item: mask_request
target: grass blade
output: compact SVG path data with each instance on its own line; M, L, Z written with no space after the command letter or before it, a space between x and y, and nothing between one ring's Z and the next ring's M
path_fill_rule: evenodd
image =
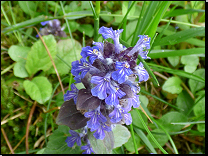
M200 13L201 12L205 12L205 10L199 9L175 9L177 10L173 10L172 12L167 12L164 16L164 18L177 16L187 14L192 14L196 12Z
M166 36L168 37L163 37L162 39L154 43L156 44L154 44L155 46L160 45L173 45L181 42L193 37L200 36L204 36L205 34L205 27L201 27L197 28L192 28L178 32L172 35Z
M154 148L146 136L143 132L143 131L137 128L134 128L135 131L146 145L150 150L152 153L157 154L156 150Z
M173 56L181 56L185 55L200 54L205 54L205 48L194 48L192 49L175 50L152 50L151 53L148 54L148 56L152 59L161 58L165 58Z
M130 129L133 142L135 150L135 153L138 154L137 145L135 139L133 127L133 123L130 124Z
M186 72L185 72L181 70L177 70L162 66L154 64L155 63L147 63L154 71L163 72L163 71L168 73L175 74L179 76L185 77L188 78L201 82L205 83L205 79L202 78L196 75Z

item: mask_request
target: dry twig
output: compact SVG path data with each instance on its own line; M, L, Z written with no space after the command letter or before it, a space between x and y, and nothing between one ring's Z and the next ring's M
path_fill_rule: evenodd
M4 137L9 148L12 154L14 154L14 152L10 143L5 132L3 128L1 128L2 133Z

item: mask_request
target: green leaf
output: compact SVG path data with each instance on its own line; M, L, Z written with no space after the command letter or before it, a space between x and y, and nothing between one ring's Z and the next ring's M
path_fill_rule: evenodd
M14 70L13 68L14 72L14 75L17 77L24 78L29 76L25 68L25 63L26 61L22 62L17 62L14 66Z
M205 82L201 82L191 79L189 79L188 83L191 91L194 95L195 93L195 92L205 87ZM198 69L192 74L195 75L196 75L200 77L205 79L205 70L203 67L202 69Z
M131 152L135 151L135 150L132 137L130 137L128 141L128 143L127 141L124 145L127 150ZM135 135L135 139L137 146L138 149L141 145L140 142L140 138L135 132L134 137Z
M54 60L56 67L60 75L63 75L68 74L70 69L63 61L67 62L67 64L71 66L71 63L74 61L81 59L81 57L80 53L82 48L81 44L77 41L73 39L68 39L64 40L60 40L57 44L56 48L57 50L57 55L62 59L60 59L56 56ZM56 73L53 67L52 67L46 72L49 74L56 74ZM72 49L75 49L75 53L74 55L74 50Z
M24 62L26 60L28 52L29 52L31 48L29 47L24 47L16 45L13 45L9 48L8 53L12 60L16 61L17 62Z
M27 55L31 48L27 47L17 46L18 45L13 45L9 48L8 53L9 55L12 59L13 60L17 62L14 66L14 75L17 77L24 78L29 76L25 68L25 66Z
M183 122L187 122L188 119L187 118L184 114L174 111L170 111L172 112L169 112L162 116L158 121L160 123L161 123L168 132L176 132L181 130L184 126L185 125L174 125L170 123Z
M139 99L141 103L142 101L143 105L145 105L146 108L149 102L149 99L144 95L139 95ZM139 106L139 108L140 108L140 107Z
M35 14L36 10L36 6L35 2L31 1L18 1L20 8L27 14L33 16Z
M197 124L197 128L199 132L205 132L205 123L199 123L201 124Z
M133 125L143 129L145 129L140 120L138 120L139 118L139 116L136 110L132 110L131 112L130 110L130 113L132 117L132 121ZM148 120L144 113L140 110L139 109L141 116L142 114L142 117L146 124L148 123Z
M195 116L200 116L205 115L205 97L203 97L194 107L193 109ZM200 96L195 100L197 101L200 97Z
M193 48L191 49L175 50L151 50L151 51L148 55L149 57L153 59L154 58L165 58L173 56L178 56L189 55L194 54L198 55L201 54L205 54L205 48Z
M155 63L146 63L154 70L152 71L157 71L162 72L162 71L173 74L177 74L176 75L188 78L201 82L203 82L204 84L205 80L205 79L199 76L189 73L185 72L181 70L176 70L166 67L154 64Z
M104 131L105 135L105 138L103 140L97 139L93 136L93 133L89 133L89 140L92 148L96 155L97 154L111 154L112 152L114 140L113 132L111 130L110 132Z
M176 67L179 63L180 57L178 56L173 56L171 57L167 57L168 60L170 64L174 67Z
M178 16L175 17L176 21L184 22L185 23L189 23L188 17L187 13L186 15L182 15ZM190 26L189 25L177 24L178 26L181 30L185 30L190 29Z
M79 146L76 145L71 148L72 147L68 147L66 142L65 141L70 134L69 131L69 127L63 125L59 125L58 127L59 128L55 130L52 135L49 136L49 141L46 148L45 149L43 154L81 154L81 150Z
M167 141L168 143L168 139L167 135L155 134L153 134L153 135L158 142L161 146L164 146ZM149 134L148 133L147 137L154 148L158 148L158 146L154 143ZM150 132L156 132L163 133L163 130L159 129L155 129Z
M114 127L112 131L113 131L115 141L114 144L114 148L119 147L126 143L129 139L131 135L130 134L130 133L126 127L119 124L117 124L116 127Z
M37 154L43 154L45 149L46 148L43 148L36 153Z
M191 73L193 73L196 69L199 63L199 59L198 56L188 55L186 56L182 56L181 59L181 63L185 65L184 67L184 71Z
M82 24L77 28L82 34L83 32L84 31L87 36L92 37L94 33L94 30L91 24Z
M172 94L179 94L182 90L183 89L180 85L181 83L181 79L178 77L172 77L168 78L165 82L162 87L163 90L168 92Z
M182 111L180 112L183 113L185 116L189 111L190 107L193 106L194 102L193 100L188 93L184 90L178 95L177 99L176 104L178 107L179 108L184 110Z
M29 75L35 74L37 71L41 70L45 71L49 69L52 65L52 63L48 54L41 40L37 40L39 41L35 42L31 48L30 52L28 54L26 64L25 66L27 71L28 71ZM56 48L56 41L53 35L46 35L48 36L43 36L43 39L45 43L48 48L53 59L54 59L55 56L57 51Z
M190 38L197 36L204 36L205 34L205 27L199 27L195 28L191 28L187 30L185 30L175 33L175 34L164 37L160 40L159 41L155 41L154 45L156 46L159 45L173 45L184 41Z
M36 100L38 103L43 104L48 100L49 100L52 92L52 86L51 84L46 77L38 76L40 77L36 77L31 80L33 81L25 80L23 83L23 85L27 94L34 100Z

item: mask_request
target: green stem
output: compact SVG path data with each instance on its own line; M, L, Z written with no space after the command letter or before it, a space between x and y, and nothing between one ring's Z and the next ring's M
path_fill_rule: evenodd
M157 146L164 154L168 154L162 147L154 137L146 125L138 109L132 108L135 109L137 111L139 116L140 120L142 123L145 129L149 135L150 137Z
M97 42L98 42L98 37L99 33L98 35L99 27L99 21L100 7L100 1L96 1L95 12L96 16L94 16L94 41Z
M176 154L178 154L178 151L170 135L169 134L162 125L153 118L152 119L155 123L156 121L156 123L165 133L168 137L171 143Z
M134 146L135 150L135 153L138 154L137 146L134 134L133 128L133 124L131 122L130 126L131 134Z
M2 71L1 70L1 75L3 75L4 74L12 68L13 68L16 63L17 62L13 63L13 64L9 66L5 69Z

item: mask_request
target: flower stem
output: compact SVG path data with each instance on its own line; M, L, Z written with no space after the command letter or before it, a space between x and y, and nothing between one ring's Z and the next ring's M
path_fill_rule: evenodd
M94 16L94 41L97 42L98 42L98 35L99 25L99 21L100 7L100 1L96 1L95 12L96 16Z
M131 134L134 146L135 150L135 153L138 154L137 146L134 135L133 126L131 122L130 126Z

